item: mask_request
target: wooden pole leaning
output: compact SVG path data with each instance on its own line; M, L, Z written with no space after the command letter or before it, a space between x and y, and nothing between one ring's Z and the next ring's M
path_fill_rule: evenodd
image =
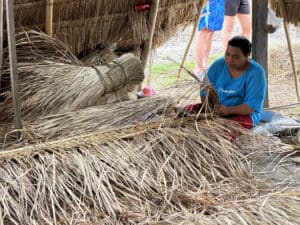
M51 38L53 35L53 12L54 0L47 0L46 2L45 23L45 30L46 34L48 34Z
M0 0L0 91L1 89L2 72L3 56L3 40L4 42L3 34L4 36L3 27L3 10L4 12L3 4L3 0Z
M17 70L17 58L16 53L15 32L15 27L14 16L13 1L11 0L6 0L6 7L7 27L8 43L9 51L10 73L11 84L13 101L15 126L16 129L22 129L21 118L20 104L19 93L18 81Z
M202 1L204 0L200 1L200 5L199 10L194 22L193 30L191 35L187 46L181 63L178 71L177 76L179 79L182 70L188 53L190 49L192 43L198 26L198 22L201 16L201 13L203 8L207 1Z
M142 53L141 58L142 65L144 69L145 70L147 63L152 47L154 34L156 25L159 8L160 2L160 0L152 0L152 2L150 10L150 17L149 15L150 21L150 25L151 27L149 40L145 43L144 50ZM147 77L148 86L150 83L151 78Z
M297 73L295 64L294 55L291 43L290 35L288 29L287 15L285 7L284 2L283 0L280 0L280 4L283 15L283 21L285 33L287 41L290 57L293 73L295 84L296 91L297 97L298 102L300 102L299 86L298 81Z

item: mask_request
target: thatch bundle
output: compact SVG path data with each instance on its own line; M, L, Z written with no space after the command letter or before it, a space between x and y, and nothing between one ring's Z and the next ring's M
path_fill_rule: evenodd
M284 9L282 9L282 6L280 0L269 0L270 5L276 13L276 16L279 17L283 18L284 17L286 18L287 22L295 24L297 26L299 25L300 21L300 1L298 0L292 0L294 1L287 0L283 0L284 4ZM284 16L283 10L285 11L285 15Z
M135 5L151 5L151 2L147 0L139 0L135 1L127 0L88 0L84 1L80 0L54 0L53 9L53 32L56 37L71 46L71 49L77 54L82 53L84 56L90 49L94 49L98 46L102 47L117 42L120 46L124 46L128 49L135 47L139 48L144 42L148 40L150 32L149 10L135 11ZM154 40L154 47L163 43L169 39L180 26L189 24L193 21L199 9L200 0L161 0L160 2L157 22ZM15 12L17 29L23 27L45 31L45 22L46 0L15 0Z
M101 133L98 132L62 140L50 141L0 153L1 168L0 189L2 194L0 205L0 224L82 224L86 223L105 224L173 224L185 222L191 225L191 221L202 224L225 224L239 223L257 224L261 222L278 224L285 219L286 224L296 225L299 221L298 211L300 206L299 192L280 194L278 189L257 180L251 175L250 165L242 150L228 140L228 129L234 126L223 120L209 121L195 121L188 119L169 120L165 123L154 122Z
M169 117L174 116L174 103L171 98L159 97L151 97L151 98L127 101L111 104L97 106L71 112L49 116L39 119L33 118L35 121L25 121L23 130L22 131L30 144L37 143L42 141L58 139L62 137L68 138L93 132L97 132L114 129L121 127L153 121L162 120L165 116ZM10 140L12 140L16 133L13 129L11 125L0 124L3 130L0 130L0 145L6 149L8 149L11 144Z
M18 40L18 64L20 95L22 116L25 120L56 113L62 113L101 104L123 100L129 100L128 92L136 85L142 82L144 78L144 73L139 59L131 54L126 54L104 65L90 66L85 66L77 59L65 48L46 36L33 32L22 34ZM0 114L5 116L1 117L0 121L9 121L12 117L12 98L10 90L3 94L5 100L0 103ZM111 99L112 95L107 95L113 92L118 98Z

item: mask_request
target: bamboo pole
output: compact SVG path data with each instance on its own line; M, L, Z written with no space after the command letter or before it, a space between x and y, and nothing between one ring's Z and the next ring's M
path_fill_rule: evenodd
M46 11L45 15L46 13L45 19L46 17L45 24L45 28L46 34L48 34L51 38L53 35L53 6L54 0L47 0L46 3Z
M10 70L10 74L12 93L13 100L15 125L16 129L22 129L21 118L20 106L19 93L18 81L17 72L17 59L16 52L15 33L14 12L13 5L13 1L11 0L6 0L6 8L7 28L8 42L9 52Z
M0 91L1 89L1 84L2 76L2 72L3 56L3 9L4 11L3 6L3 0L0 0Z
M190 49L190 47L193 41L194 37L195 34L198 26L198 22L201 16L201 13L203 8L207 1L202 1L204 0L200 1L200 7L196 18L195 19L192 33L190 37L190 39L186 48L186 50L184 56L180 65L179 70L177 76L179 79L182 70L188 53Z
M283 15L284 27L286 37L289 51L292 68L294 77L296 91L298 103L300 100L299 88L297 75L295 63L293 50L291 44L290 33L289 35L288 27L287 16L285 7L284 2L283 0L280 0L280 4Z
M142 53L141 59L142 65L144 69L145 70L147 63L152 47L153 39L156 25L159 8L160 0L152 0L150 11L150 17L149 15L151 29L150 31L150 35L149 40L145 43L144 47L144 51ZM150 83L151 78L149 75L147 78L148 86Z

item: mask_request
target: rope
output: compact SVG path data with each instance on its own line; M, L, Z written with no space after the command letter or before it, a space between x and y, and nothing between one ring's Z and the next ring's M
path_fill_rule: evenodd
M122 72L123 79L123 83L117 87L118 89L124 87L128 84L128 81L129 77L126 70L123 65L115 61L110 62L116 65L116 67L120 67L123 73ZM106 94L109 88L109 87L106 81L105 80L103 75L99 69L95 66L91 66L96 72L98 76L100 81L103 85L104 89L104 91L102 95L103 97ZM106 66L110 69L116 68L111 65L113 64L106 63L102 64ZM107 76L110 81L110 83L113 83L113 81L110 76Z
M102 84L104 88L104 90L102 95L103 97L106 93L108 88L108 86L103 76L103 75L99 69L95 66L90 66L94 69L95 69L97 76L98 74L99 79Z
M123 74L125 78L123 82L122 87L123 87L128 84L129 77L126 70L123 65L122 65L119 63L115 61L112 61L112 63L113 63L122 69Z

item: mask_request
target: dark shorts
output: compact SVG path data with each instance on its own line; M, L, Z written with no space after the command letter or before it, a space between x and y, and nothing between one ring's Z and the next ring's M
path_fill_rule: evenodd
M237 14L250 14L250 11L249 0L225 0L225 16L235 16Z

